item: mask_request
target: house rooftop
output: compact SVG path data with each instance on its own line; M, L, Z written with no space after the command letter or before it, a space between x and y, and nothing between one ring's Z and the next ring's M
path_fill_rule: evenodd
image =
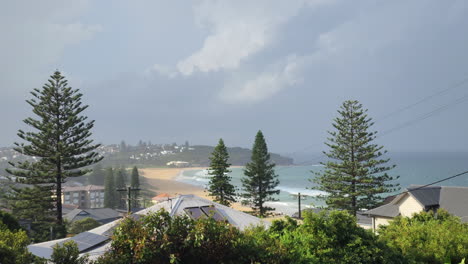
M63 192L81 191L95 191L104 190L104 186L92 185L88 185L84 186L79 186L65 187L63 188Z
M164 209L172 216L177 215L185 215L193 218L196 216L191 213L203 212L207 218L211 216L218 220L219 219L225 220L234 226L242 230L248 227L261 225L269 227L270 223L254 216L241 212L212 201L193 195L180 195L178 197L162 202L131 215L132 217L137 219L144 215ZM61 239L34 244L28 246L28 250L34 255L45 258L50 258L52 251L54 245L63 243L68 240L78 239L77 243L82 245L82 249L79 254L89 254L91 259L95 259L101 255L110 248L110 238L114 230L119 224L122 219L118 219L85 232L81 233L74 237ZM87 211L93 209L84 209Z
M399 207L395 204L406 195L411 195L427 210L433 208L442 208L446 210L451 214L460 217L463 222L468 222L468 187L450 186L430 186L428 187L411 185L406 191L399 195L393 200L387 204L370 210L365 213L368 215L390 217L392 218L400 215Z
M115 210L110 208L102 208L82 209L76 208L65 215L64 218L71 222L83 219L88 217L93 219L103 224L103 223L107 223L116 219L122 217L122 214Z

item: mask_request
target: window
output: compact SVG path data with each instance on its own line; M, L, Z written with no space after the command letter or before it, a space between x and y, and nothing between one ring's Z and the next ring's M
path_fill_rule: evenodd
M73 195L73 197L79 197L79 193L78 192L74 192Z

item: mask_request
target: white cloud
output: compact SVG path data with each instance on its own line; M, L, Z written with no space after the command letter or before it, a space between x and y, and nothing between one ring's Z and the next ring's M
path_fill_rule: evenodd
M271 0L253 1L238 1L204 0L195 10L195 17L198 24L202 27L210 28L211 33L205 40L201 49L179 62L177 65L178 70L185 75L190 75L197 71L204 72L217 71L225 69L234 69L238 68L241 62L247 59L254 54L262 50L272 42L279 27L285 22L297 14L300 9L305 6L316 7L324 4L328 4L333 1L315 0L309 0L275 1Z
M165 76L171 79L176 77L178 74L178 72L170 67L168 66L163 65L159 64L155 64L149 68L145 71L145 75L150 75L155 72L160 75Z
M240 82L232 81L226 85L220 94L220 98L224 101L230 103L255 103L271 97L287 87L290 87L302 81L301 75L301 71L307 58L305 57L299 57L295 56L290 56L284 61L270 66L270 70L264 72L253 78L244 80Z

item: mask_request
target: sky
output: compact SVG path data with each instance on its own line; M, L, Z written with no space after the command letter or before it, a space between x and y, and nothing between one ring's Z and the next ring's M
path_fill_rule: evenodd
M468 151L468 2L463 0L454 1L422 0L361 0L354 1L336 0L250 0L222 1L209 0L187 1L122 0L28 1L3 1L0 10L0 27L2 34L0 45L0 146L10 146L19 139L16 134L19 129L32 130L21 123L24 118L33 116L30 106L24 101L31 98L30 91L43 85L57 68L66 76L70 85L83 93L82 101L90 107L83 113L95 122L92 139L103 144L119 143L122 139L133 145L140 140L156 143L182 143L215 145L220 137L229 146L251 147L257 130L262 130L271 151L283 153L321 152L339 107L346 100L359 100L375 123L371 129L379 132L375 142L391 152Z

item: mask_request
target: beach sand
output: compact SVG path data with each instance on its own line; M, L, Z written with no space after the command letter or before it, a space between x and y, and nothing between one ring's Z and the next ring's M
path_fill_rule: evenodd
M213 201L213 197L209 196L207 192L201 187L181 182L175 180L176 177L185 170L201 170L207 168L201 167L193 167L189 168L155 168L139 169L140 175L146 178L147 183L151 185L153 190L158 194L165 193L176 196L182 194L193 194ZM235 203L230 206L236 210L245 211L251 211L251 208L243 206L239 203Z

